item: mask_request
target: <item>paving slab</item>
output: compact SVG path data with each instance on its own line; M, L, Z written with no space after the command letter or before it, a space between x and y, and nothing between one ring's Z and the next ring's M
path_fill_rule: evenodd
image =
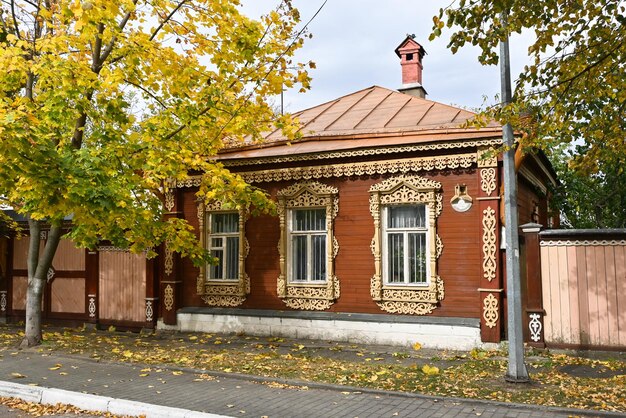
M69 403L75 398L81 407L89 406L101 410L104 399L110 407L112 398L117 409L109 411L119 414L135 414L144 413L149 417L174 416L172 411L179 410L182 415L192 417L192 411L230 417L304 418L333 417L339 418L394 417L468 417L487 416L513 418L582 416L587 417L611 417L624 416L618 414L495 402L436 397L297 381L289 381L237 374L209 373L200 374L199 370L97 361L82 357L51 353L44 353L32 349L12 352L4 351L0 360L0 386L18 385L30 388L26 393L33 399L37 398L37 388L52 388L60 391L47 391L47 397L55 401Z

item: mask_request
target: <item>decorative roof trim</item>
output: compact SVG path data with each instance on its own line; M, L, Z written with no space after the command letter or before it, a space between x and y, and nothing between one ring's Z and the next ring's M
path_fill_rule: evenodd
M236 173L249 183L267 182L293 180L302 180L344 177L379 174L402 174L412 172L449 169L468 168L477 163L477 153L462 154L402 159L352 163L317 166L284 168L278 169L253 171ZM196 175L185 180L177 182L177 187L181 188L188 187L199 187L202 176Z
M479 147L498 145L502 142L501 138L495 139L486 139L471 141L465 141L443 142L413 145L396 146L376 148L370 148L362 149L309 154L247 159L229 160L219 160L223 165L229 167L235 166L254 165L316 160L344 158L401 153L420 151L443 150L462 148Z
M540 240L540 247L550 247L573 246L626 246L626 240L555 240L557 241Z

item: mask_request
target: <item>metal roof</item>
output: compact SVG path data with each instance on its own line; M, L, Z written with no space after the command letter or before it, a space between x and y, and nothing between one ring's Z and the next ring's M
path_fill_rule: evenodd
M298 150L302 152L320 152L331 149L345 149L363 146L373 147L404 143L457 140L466 136L474 138L478 136L493 137L495 132L501 133L501 126L494 122L479 130L472 128L462 128L463 124L475 116L474 112L377 86L373 86L293 114L301 124L299 131L303 138L291 142L288 150L269 149L289 142L280 129L265 133L263 143L256 144L247 140L221 152L219 159L260 157L286 153L293 154ZM258 150L255 152L243 152L249 150ZM317 145L307 143L317 141Z

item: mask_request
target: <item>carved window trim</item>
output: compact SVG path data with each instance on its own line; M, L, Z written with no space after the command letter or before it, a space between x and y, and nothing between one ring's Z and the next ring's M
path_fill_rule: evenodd
M245 233L245 226L247 218L247 213L244 209L235 210L223 208L221 202L213 202L207 205L203 202L198 202L198 218L201 244L203 248L207 248L207 239L210 234L210 222L206 222L209 214L220 213L231 213L235 211L239 212L239 277L235 280L209 280L206 266L201 266L199 270L199 274L197 278L197 292L208 306L233 307L241 305L246 299L250 291L250 279L245 270L245 263L249 250L249 246Z
M333 224L338 212L338 189L315 181L297 182L291 186L281 190L277 194L278 205L277 209L280 227L280 237L278 245L280 274L277 280L277 294L289 308L302 310L327 310L340 297L340 287L338 278L334 275L334 260L338 252L338 244L334 235ZM318 283L310 282L291 282L288 278L288 248L289 230L288 225L290 209L326 208L326 264L327 281Z
M443 208L443 197L440 183L415 175L400 175L373 185L370 189L370 212L374 221L374 235L371 245L371 250L374 257L375 274L371 279L370 289L372 298L382 310L391 313L421 315L430 314L444 297L444 286L443 281L437 274L437 260L442 251L443 246L440 238L437 234L436 221ZM423 204L427 206L428 225L427 244L428 250L428 279L427 284L403 285L396 285L386 284L383 275L383 241L382 220L383 208L402 204Z

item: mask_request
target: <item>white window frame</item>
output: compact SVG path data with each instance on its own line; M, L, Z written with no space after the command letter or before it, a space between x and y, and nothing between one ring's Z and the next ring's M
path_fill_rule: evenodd
M443 249L443 244L437 233L437 219L443 210L443 196L440 183L417 175L405 174L388 178L370 187L370 210L374 223L374 235L370 246L374 261L374 274L370 282L370 293L372 298L383 311L391 313L415 315L425 315L433 312L445 295L443 280L437 275L437 261ZM388 281L387 250L387 208L402 205L425 205L426 232L427 282L423 283L407 283L394 283Z
M403 287L407 286L411 287L426 286L430 285L430 264L429 260L430 250L429 229L428 225L429 213L429 209L427 205L421 204L410 204L406 205L387 205L382 208L382 218L381 222L382 236L382 249L381 247L383 270L384 286L398 286ZM404 282L394 282L390 281L389 266L389 243L388 239L390 234L395 234L402 233L403 237L403 246L406 250L409 246L408 237L410 233L419 233L424 235L426 243L424 264L426 281L421 282L410 283L409 254L405 252L403 259ZM390 207L411 206L415 207L420 206L424 207L425 211L425 226L412 228L389 228L388 223L388 212Z
M249 250L249 246L245 234L245 226L248 214L245 209L228 207L217 201L206 203L199 201L197 205L199 228L199 238L202 245L207 251L211 251L211 237L239 235L239 241L237 258L238 268L238 278L218 279L211 278L211 264L203 264L199 269L196 286L197 293L208 306L235 307L241 305L246 299L250 291L250 279L245 270L245 263ZM212 224L212 214L238 213L238 233L221 233L213 234L211 230ZM224 252L226 246L224 241Z
M328 244L329 236L326 221L326 207L307 207L305 208L293 208L288 210L287 245L287 262L288 282L295 284L323 284L327 282L328 278ZM324 210L324 230L317 230L295 231L293 226L294 218L294 212L299 211L306 211L309 210ZM293 277L293 270L295 261L293 255L293 240L294 236L307 236L307 254L306 279L297 279ZM325 274L323 280L315 280L312 278L313 268L313 249L312 236L325 236L325 255L323 259Z
M237 211L216 211L207 213L207 233L206 246L207 250L211 252L214 250L222 250L222 278L218 278L212 277L212 274L214 265L208 265L206 269L207 282L236 282L239 280L240 272L240 265L241 239L242 241L241 232L239 226L240 219L241 214ZM236 232L224 232L214 233L211 229L213 225L213 217L217 215L227 215L230 214L236 214L238 227ZM226 259L227 253L227 239L233 237L237 237L238 241L236 258L237 268L237 277L226 277L227 267ZM212 240L216 238L222 238L222 246L218 247L212 246Z
M338 202L338 188L314 181L306 181L296 183L277 192L277 208L280 230L280 238L278 244L280 274L277 280L277 295L289 308L301 310L328 310L340 296L340 285L339 280L334 273L334 261L339 250L339 246L334 236L333 225L339 209ZM326 280L292 280L292 246L291 241L293 236L292 225L293 210L325 209L325 215L326 240L325 244Z

